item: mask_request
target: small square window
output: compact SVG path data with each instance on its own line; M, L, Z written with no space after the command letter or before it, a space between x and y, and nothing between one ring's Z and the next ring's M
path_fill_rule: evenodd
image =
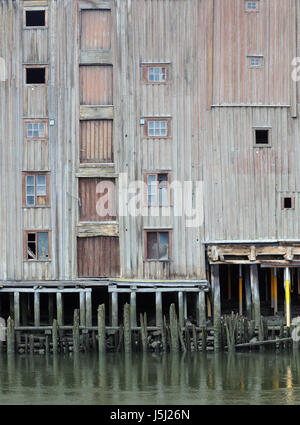
M270 146L270 140L271 130L269 129L261 128L257 128L255 129L254 130L254 138L255 136L254 144L257 146Z
M282 200L282 209L294 209L295 207L295 198L293 197L283 197Z
M47 121L46 120L40 121L42 120L33 120L35 121L29 120L25 120L25 138L28 140L42 140L47 139L48 135Z
M147 260L168 261L170 260L170 243L171 231L146 231L145 234L146 241L145 242L145 249L146 247L145 257Z
M259 68L263 66L263 57L261 56L248 56L249 66L251 68Z
M245 0L245 10L248 12L258 12L259 10L259 0L255 0L249 1L250 0Z
M142 65L142 69L143 79L144 83L151 84L166 84L169 78L169 69L167 65L158 64L154 64L148 65L149 64L145 65Z
M145 120L145 137L162 138L166 138L170 136L170 119L166 118L166 119L159 118L159 119L154 118L150 118Z
M49 237L50 231L27 231L25 233L24 256L25 261L49 261Z
M46 18L47 12L46 10L34 9L36 10L30 9L25 9L24 11L25 15L24 18L25 22L25 26L26 28L39 27L44 27L47 25Z
M46 84L47 82L47 76L46 67L26 67L25 70L25 78L26 84L30 85L35 84Z

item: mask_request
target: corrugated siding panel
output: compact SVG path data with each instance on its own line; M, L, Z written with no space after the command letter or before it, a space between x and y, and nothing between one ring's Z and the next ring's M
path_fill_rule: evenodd
M104 162L106 163L113 162L113 120L88 120L86 121L81 121L80 126L80 159L82 163L97 162Z
M119 241L119 237L90 237L88 238L78 238L77 248L78 252L78 277L116 277L120 275L120 262Z
M100 65L102 66L80 66L80 103L83 105L113 105L113 70L112 66Z
M116 216L101 216L97 213L100 212L100 208L97 209L97 204L100 200L100 196L107 196L102 194L97 193L97 185L102 182L115 183L114 179L94 178L80 178L79 183L80 213L79 214L80 221L107 221L116 220ZM115 200L115 190L113 185L112 192L109 196Z
M111 48L111 39L112 19L110 10L83 10L81 13L81 50L96 50L105 49L107 50Z

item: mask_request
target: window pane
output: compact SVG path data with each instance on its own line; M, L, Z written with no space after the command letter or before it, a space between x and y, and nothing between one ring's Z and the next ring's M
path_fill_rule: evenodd
M157 189L156 175L148 175L148 205L152 206L156 205L156 187Z
M27 196L26 198L26 202L27 206L34 206L35 202L34 201L34 196Z
M29 185L33 186L34 184L34 176L26 176L26 184Z
M36 258L36 234L34 233L28 233L27 236L27 249L26 258L29 260L35 260Z
M159 259L162 260L168 260L169 258L169 233L167 232L159 232Z
M38 259L40 260L44 260L48 259L48 232L39 232L38 235Z
M160 174L158 175L159 193L159 205L162 206L167 206L168 204L168 175L166 174Z
M27 187L26 191L27 195L33 195L35 194L34 190L34 186L27 186Z
M147 235L147 258L150 259L157 259L158 257L157 237L157 232L148 232Z

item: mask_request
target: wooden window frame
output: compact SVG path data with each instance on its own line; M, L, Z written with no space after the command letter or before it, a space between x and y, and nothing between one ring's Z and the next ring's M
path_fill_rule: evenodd
M260 126L262 127L256 126L254 127L253 128L253 147L256 148L271 148L272 146L272 127L268 127ZM263 130L268 131L268 144L262 144L256 143L256 131L259 130Z
M155 229L145 229L144 232L144 261L151 262L171 262L172 260L172 235L173 229L165 229L163 228L159 229L153 228ZM167 259L148 259L148 255L147 242L148 241L147 236L148 233L168 233L169 237L169 258Z
M245 12L250 13L256 13L260 12L260 0L245 0ZM256 3L258 7L256 8L258 9L248 9L248 4L249 2L254 3Z
M24 139L27 141L44 141L48 140L48 119L38 119L34 118L32 119L25 119L24 122ZM29 124L30 123L34 123L32 124L40 123L44 123L45 125L45 133L44 137L32 137L32 138L27 136L27 124Z
M32 208L49 208L50 206L50 173L46 171L46 172L41 171L37 172L33 172L27 171L22 173L22 186L23 188L22 192L23 202L23 207L27 209ZM29 176L33 176L35 177L38 175L46 175L46 204L44 205L38 205L37 202L37 189L36 178L35 179L35 195L34 193L35 201L35 205L27 205L26 202L26 177Z
M25 7L23 10L23 29L29 30L32 29L48 29L48 7ZM26 26L26 12L28 11L45 11L45 25L43 26Z
M251 69L259 69L263 68L264 64L264 56L260 55L249 55L247 56L248 64L248 68ZM251 65L251 60L254 59L258 59L260 60L260 64L258 65Z
M51 230L47 229L35 229L33 230L25 230L24 233L23 249L24 251L24 262L38 262L45 263L51 261ZM37 259L28 259L27 256L28 236L28 234L36 234L36 251L38 254L38 241L37 234L40 233L48 233L48 258L44 260L36 258Z
M169 64L161 63L153 63L151 64L142 64L142 79L143 83L150 85L166 85L169 83L170 73L170 69ZM149 81L148 77L149 75L149 68L164 68L165 70L166 80L164 81Z
M169 117L146 117L148 118L144 118L144 137L148 139L167 139L171 138L171 118ZM155 136L148 135L148 125L149 121L166 121L167 123L167 135L165 136Z
M145 200L145 204L148 208L157 207L162 208L166 208L171 206L171 191L170 187L171 183L171 173L170 171L162 170L157 170L153 171L148 171L144 172L144 182L146 186ZM157 190L156 191L156 204L154 205L149 205L148 200L148 176L151 175L156 175L156 177L157 189L158 189L158 175L160 174L166 174L168 178L167 177L168 187L168 204L166 205L159 205L159 190Z
M293 196L285 195L287 196L282 196L281 201L281 209L284 210L294 210L295 208L295 197ZM285 208L284 204L284 200L287 198L290 198L291 200L291 208Z
M39 65L25 65L24 68L24 85L27 87L32 87L30 86L37 87L44 87L48 86L48 65L41 64ZM31 69L32 68L44 68L45 70L45 83L27 83L26 78L26 73L27 69Z

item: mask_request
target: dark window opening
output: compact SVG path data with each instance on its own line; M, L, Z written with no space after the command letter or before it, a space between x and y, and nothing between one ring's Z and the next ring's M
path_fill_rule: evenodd
M255 130L255 143L258 144L269 144L269 130Z
M152 260L165 260L165 261L169 260L169 232L147 232L147 259Z
M26 11L26 27L41 27L45 26L45 10L38 10L34 11L30 10L31 11Z
M286 209L292 209L293 207L293 199L290 197L287 197L283 198L283 208Z
M44 68L26 68L26 84L45 84L46 73L46 69Z

